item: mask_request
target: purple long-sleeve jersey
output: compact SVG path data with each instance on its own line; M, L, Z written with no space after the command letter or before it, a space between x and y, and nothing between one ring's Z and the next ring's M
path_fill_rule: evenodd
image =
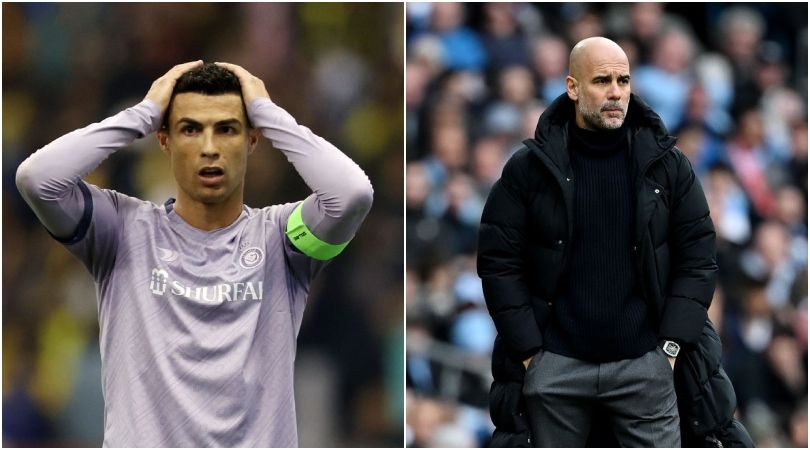
M81 181L112 152L155 130L161 121L159 106L147 100L104 121L65 135L34 153L20 167L16 178L20 192L49 231L83 262L96 280L102 363L102 385L105 402L104 447L297 447L297 435L293 389L293 366L296 344L310 282L326 262L305 255L293 245L285 232L291 214L300 202L255 209L245 205L236 222L215 231L196 230L173 211L171 199L161 206ZM303 202L301 214L306 227L323 242L340 243L351 239L371 206L372 188L363 171L336 148L301 125L269 99L257 99L247 108L250 121L283 152L314 193Z

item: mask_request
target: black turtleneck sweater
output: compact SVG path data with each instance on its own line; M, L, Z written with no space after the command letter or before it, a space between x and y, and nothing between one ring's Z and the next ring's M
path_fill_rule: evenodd
M569 127L569 150L575 191L573 230L568 263L560 284L559 295L554 304L551 320L544 333L544 348L552 352L592 362L605 362L638 357L657 346L656 332L648 305L638 291L638 276L634 268L634 254L633 245L635 206L626 128L607 131L590 131L581 129L572 123Z

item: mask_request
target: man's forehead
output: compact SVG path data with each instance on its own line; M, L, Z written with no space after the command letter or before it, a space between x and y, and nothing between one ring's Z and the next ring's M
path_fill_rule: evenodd
M591 52L585 55L584 59L586 71L593 73L597 71L622 72L629 73L629 63L625 55L617 52Z
M181 117L191 118L201 123L211 122L215 122L226 119L231 119L235 118L244 122L244 107L241 95L235 94L207 95L196 93L180 93L175 96L172 102L172 108L171 113L173 121Z
M629 65L625 64L607 63L603 63L590 68L589 74L593 76L614 76L618 77L630 75Z

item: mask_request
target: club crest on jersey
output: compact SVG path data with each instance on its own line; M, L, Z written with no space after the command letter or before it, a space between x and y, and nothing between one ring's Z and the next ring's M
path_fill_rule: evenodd
M160 247L156 247L159 254L158 256L162 261L171 262L177 260L179 256L178 252Z
M252 247L247 249L242 252L239 259L239 263L243 268L247 269L251 269L256 267L262 263L264 258L263 252L260 248L256 247Z

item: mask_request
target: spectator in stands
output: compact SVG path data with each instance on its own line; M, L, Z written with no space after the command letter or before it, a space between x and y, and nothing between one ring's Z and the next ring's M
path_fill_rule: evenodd
M483 39L483 43L487 56L489 54L488 69L496 72L508 66L517 65L526 65L528 61L528 52L526 38L521 31L516 19L517 5L510 3L493 2L484 5L485 22Z
M532 66L539 81L539 97L544 103L549 104L565 90L565 81L568 71L568 48L564 40L557 36L548 34L534 39L532 46Z
M749 109L741 114L738 120L737 128L727 145L728 156L735 173L744 187L754 206L756 213L763 217L769 217L774 213L775 200L768 176L769 156L765 143L762 113L757 109Z
M690 71L694 51L691 39L687 33L675 28L663 32L655 41L652 51L652 64L639 67L633 72L633 88L660 116L666 127L672 131L680 122L685 111L690 89L693 82Z
M439 39L443 47L443 54L445 66L451 69L479 71L483 69L488 58L479 35L464 25L465 18L464 5L460 3L447 2L445 3L434 3L431 18L431 30Z

